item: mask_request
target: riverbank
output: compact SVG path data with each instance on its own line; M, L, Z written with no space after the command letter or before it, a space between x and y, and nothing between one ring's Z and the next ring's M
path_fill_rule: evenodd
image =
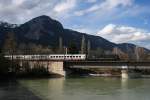
M3 81L7 80L5 81L10 80L24 79L37 79L50 78L59 78L64 77L58 74L48 73L41 73L35 72L37 73L14 73L0 74L0 78L2 82Z

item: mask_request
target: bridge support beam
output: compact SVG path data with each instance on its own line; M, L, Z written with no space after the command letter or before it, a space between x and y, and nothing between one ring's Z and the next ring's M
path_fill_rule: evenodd
M34 67L39 67L39 66L44 68L48 70L47 71L51 74L52 74L64 77L66 76L66 73L64 69L64 61L26 61L26 63L23 63L23 61L20 61L19 64L21 67L25 65L22 64L27 64L27 66L31 69L36 68Z
M122 69L121 72L121 77L124 79L128 79L129 78L129 74L127 69Z
M121 72L121 77L124 79L128 79L129 78L128 67L129 66L122 66L121 69L122 67Z
M141 77L141 73L136 71L134 70L136 69L128 69L128 66L124 67L126 66L122 67L121 73L121 77L126 79L131 78L140 78Z
M64 77L65 75L66 77L66 72L64 70L64 62L62 61L52 61L50 62L49 62L48 66L48 70L50 73L57 74Z

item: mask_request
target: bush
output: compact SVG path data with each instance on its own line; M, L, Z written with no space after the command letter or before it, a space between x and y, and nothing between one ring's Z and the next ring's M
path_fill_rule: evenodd
M11 64L9 60L6 60L2 54L0 54L0 75L7 75L11 67Z

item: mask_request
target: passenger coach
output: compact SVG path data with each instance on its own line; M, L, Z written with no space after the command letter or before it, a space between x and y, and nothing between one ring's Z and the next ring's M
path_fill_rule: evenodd
M22 60L85 60L86 59L86 55L84 54L51 54L49 55L5 55L5 58L11 59Z

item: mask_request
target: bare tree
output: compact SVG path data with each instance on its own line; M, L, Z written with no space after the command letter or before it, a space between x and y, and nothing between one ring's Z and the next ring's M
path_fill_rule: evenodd
M59 48L58 52L61 53L63 53L63 42L62 37L59 37Z
M13 72L15 72L16 68L15 70L16 67L14 65L14 61L13 56L16 50L16 46L17 46L15 37L14 33L7 33L5 40L4 47L3 45L3 50L4 54L12 55L11 56L11 61L12 59L11 63L11 67L10 71Z
M136 46L134 51L135 53L135 57L136 61L139 61L139 48L140 47Z
M88 40L87 50L88 56L89 57L90 56L91 46L90 40Z
M85 36L83 34L81 42L81 54L84 54L85 52Z
M4 44L3 48L3 52L9 54L13 54L16 50L16 46L17 46L15 37L14 33L7 33Z
M112 52L113 52L114 55L119 55L119 51L117 47L114 47Z

